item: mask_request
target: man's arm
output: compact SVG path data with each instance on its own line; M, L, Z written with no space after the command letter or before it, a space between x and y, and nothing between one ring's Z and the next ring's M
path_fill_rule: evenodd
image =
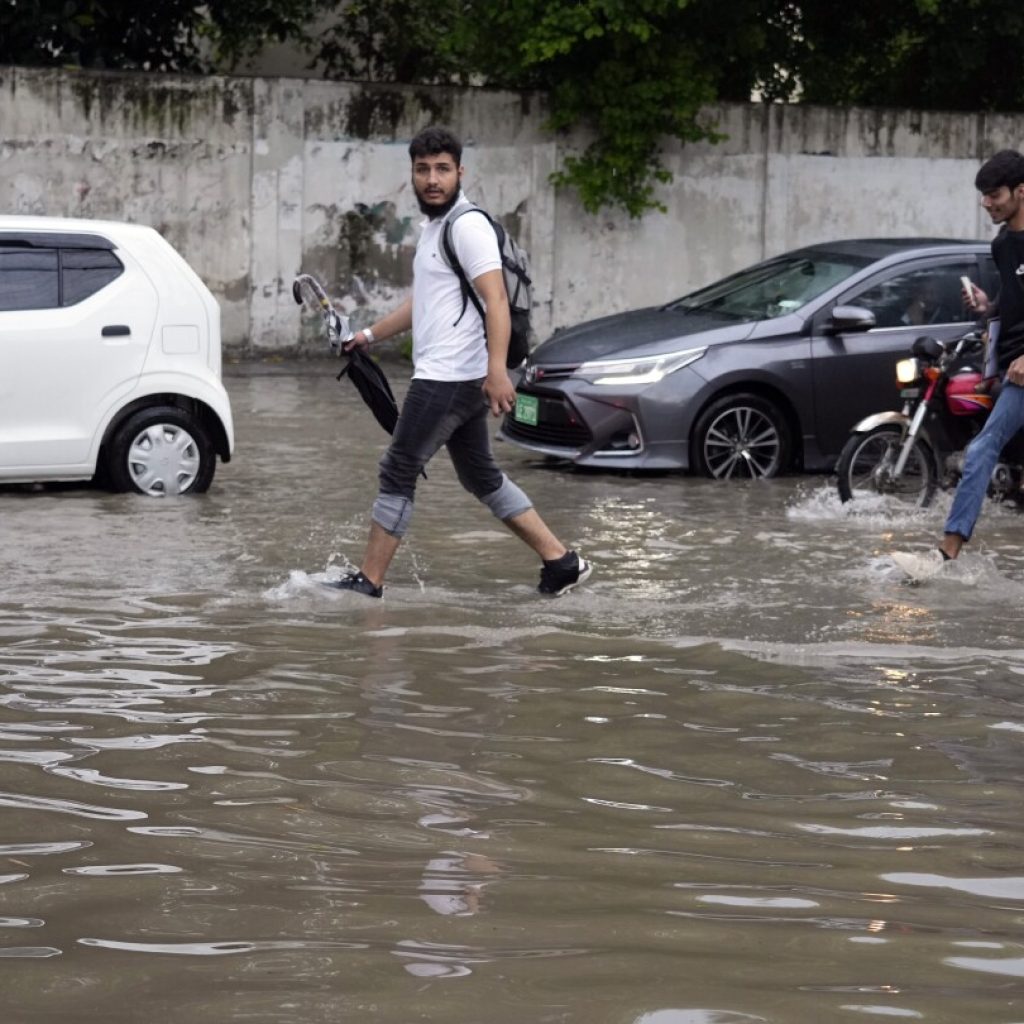
M410 295L394 310L369 327L374 342L383 341L398 334L411 330L412 324L412 298ZM370 342L365 330L360 330L345 346L346 351L355 347L367 348Z
M507 373L506 362L511 329L511 323L503 273L500 268L482 273L471 282L485 305L485 327L488 356L488 372L482 389L490 405L492 415L497 416L511 411L515 403L515 390Z

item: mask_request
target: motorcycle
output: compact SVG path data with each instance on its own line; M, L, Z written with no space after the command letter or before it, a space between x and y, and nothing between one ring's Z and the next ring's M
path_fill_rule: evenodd
M962 474L966 446L980 431L995 402L995 396L982 385L982 373L965 360L983 353L983 335L974 330L957 339L944 342L926 335L915 339L910 357L897 362L896 375L903 409L871 415L854 426L836 466L839 496L843 502L868 493L893 496L922 508L929 505L939 489L954 489ZM1024 456L1015 437L1004 450L989 482L989 496L1001 500L1011 496L1019 503L1024 502L1021 486L1024 479Z

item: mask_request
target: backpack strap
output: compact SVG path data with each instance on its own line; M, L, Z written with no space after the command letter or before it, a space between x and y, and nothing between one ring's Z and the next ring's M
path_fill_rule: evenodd
M452 216L446 218L442 231L442 247L445 258L450 267L459 279L463 300L461 313L452 326L456 326L465 314L468 303L472 302L481 318L485 323L485 313L483 305L460 263L454 249L452 238L453 223L460 217L471 212L480 212L493 226L495 222L484 210L474 205L459 210Z

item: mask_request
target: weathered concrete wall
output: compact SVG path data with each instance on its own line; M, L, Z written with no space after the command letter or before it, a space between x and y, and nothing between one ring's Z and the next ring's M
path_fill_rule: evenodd
M732 270L793 246L837 237L927 234L963 238L989 237L990 228L976 201L971 182L979 161L999 148L1022 146L1024 117L746 105L721 106L706 111L727 137L720 143L668 147L667 162L676 179L660 193L668 211L635 221L617 213L585 214L572 196L553 191L547 177L580 139L553 139L542 127L544 112L538 97L470 90L387 87L293 79L195 78L0 68L0 211L134 220L156 226L181 250L222 301L225 344L238 355L293 351L320 344L314 323L301 327L289 286L300 269L319 274L359 325L389 309L408 287L418 214L409 183L407 141L424 123L448 123L466 140L466 192L504 221L532 253L538 334L584 318L670 299Z

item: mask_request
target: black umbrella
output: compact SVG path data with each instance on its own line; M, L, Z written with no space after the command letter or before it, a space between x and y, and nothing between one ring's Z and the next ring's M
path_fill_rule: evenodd
M356 347L349 351L342 350L348 361L339 373L337 379L347 375L378 422L389 434L393 434L398 417L398 406L387 378L380 365L361 348Z
M354 337L348 319L335 310L323 287L316 278L308 274L302 274L293 281L293 297L301 306L306 291L313 296L323 316L332 351L339 351L348 361L338 375L339 381L346 373L378 422L389 434L393 433L398 416L398 406L387 378L380 366L361 348L345 349L343 345Z

